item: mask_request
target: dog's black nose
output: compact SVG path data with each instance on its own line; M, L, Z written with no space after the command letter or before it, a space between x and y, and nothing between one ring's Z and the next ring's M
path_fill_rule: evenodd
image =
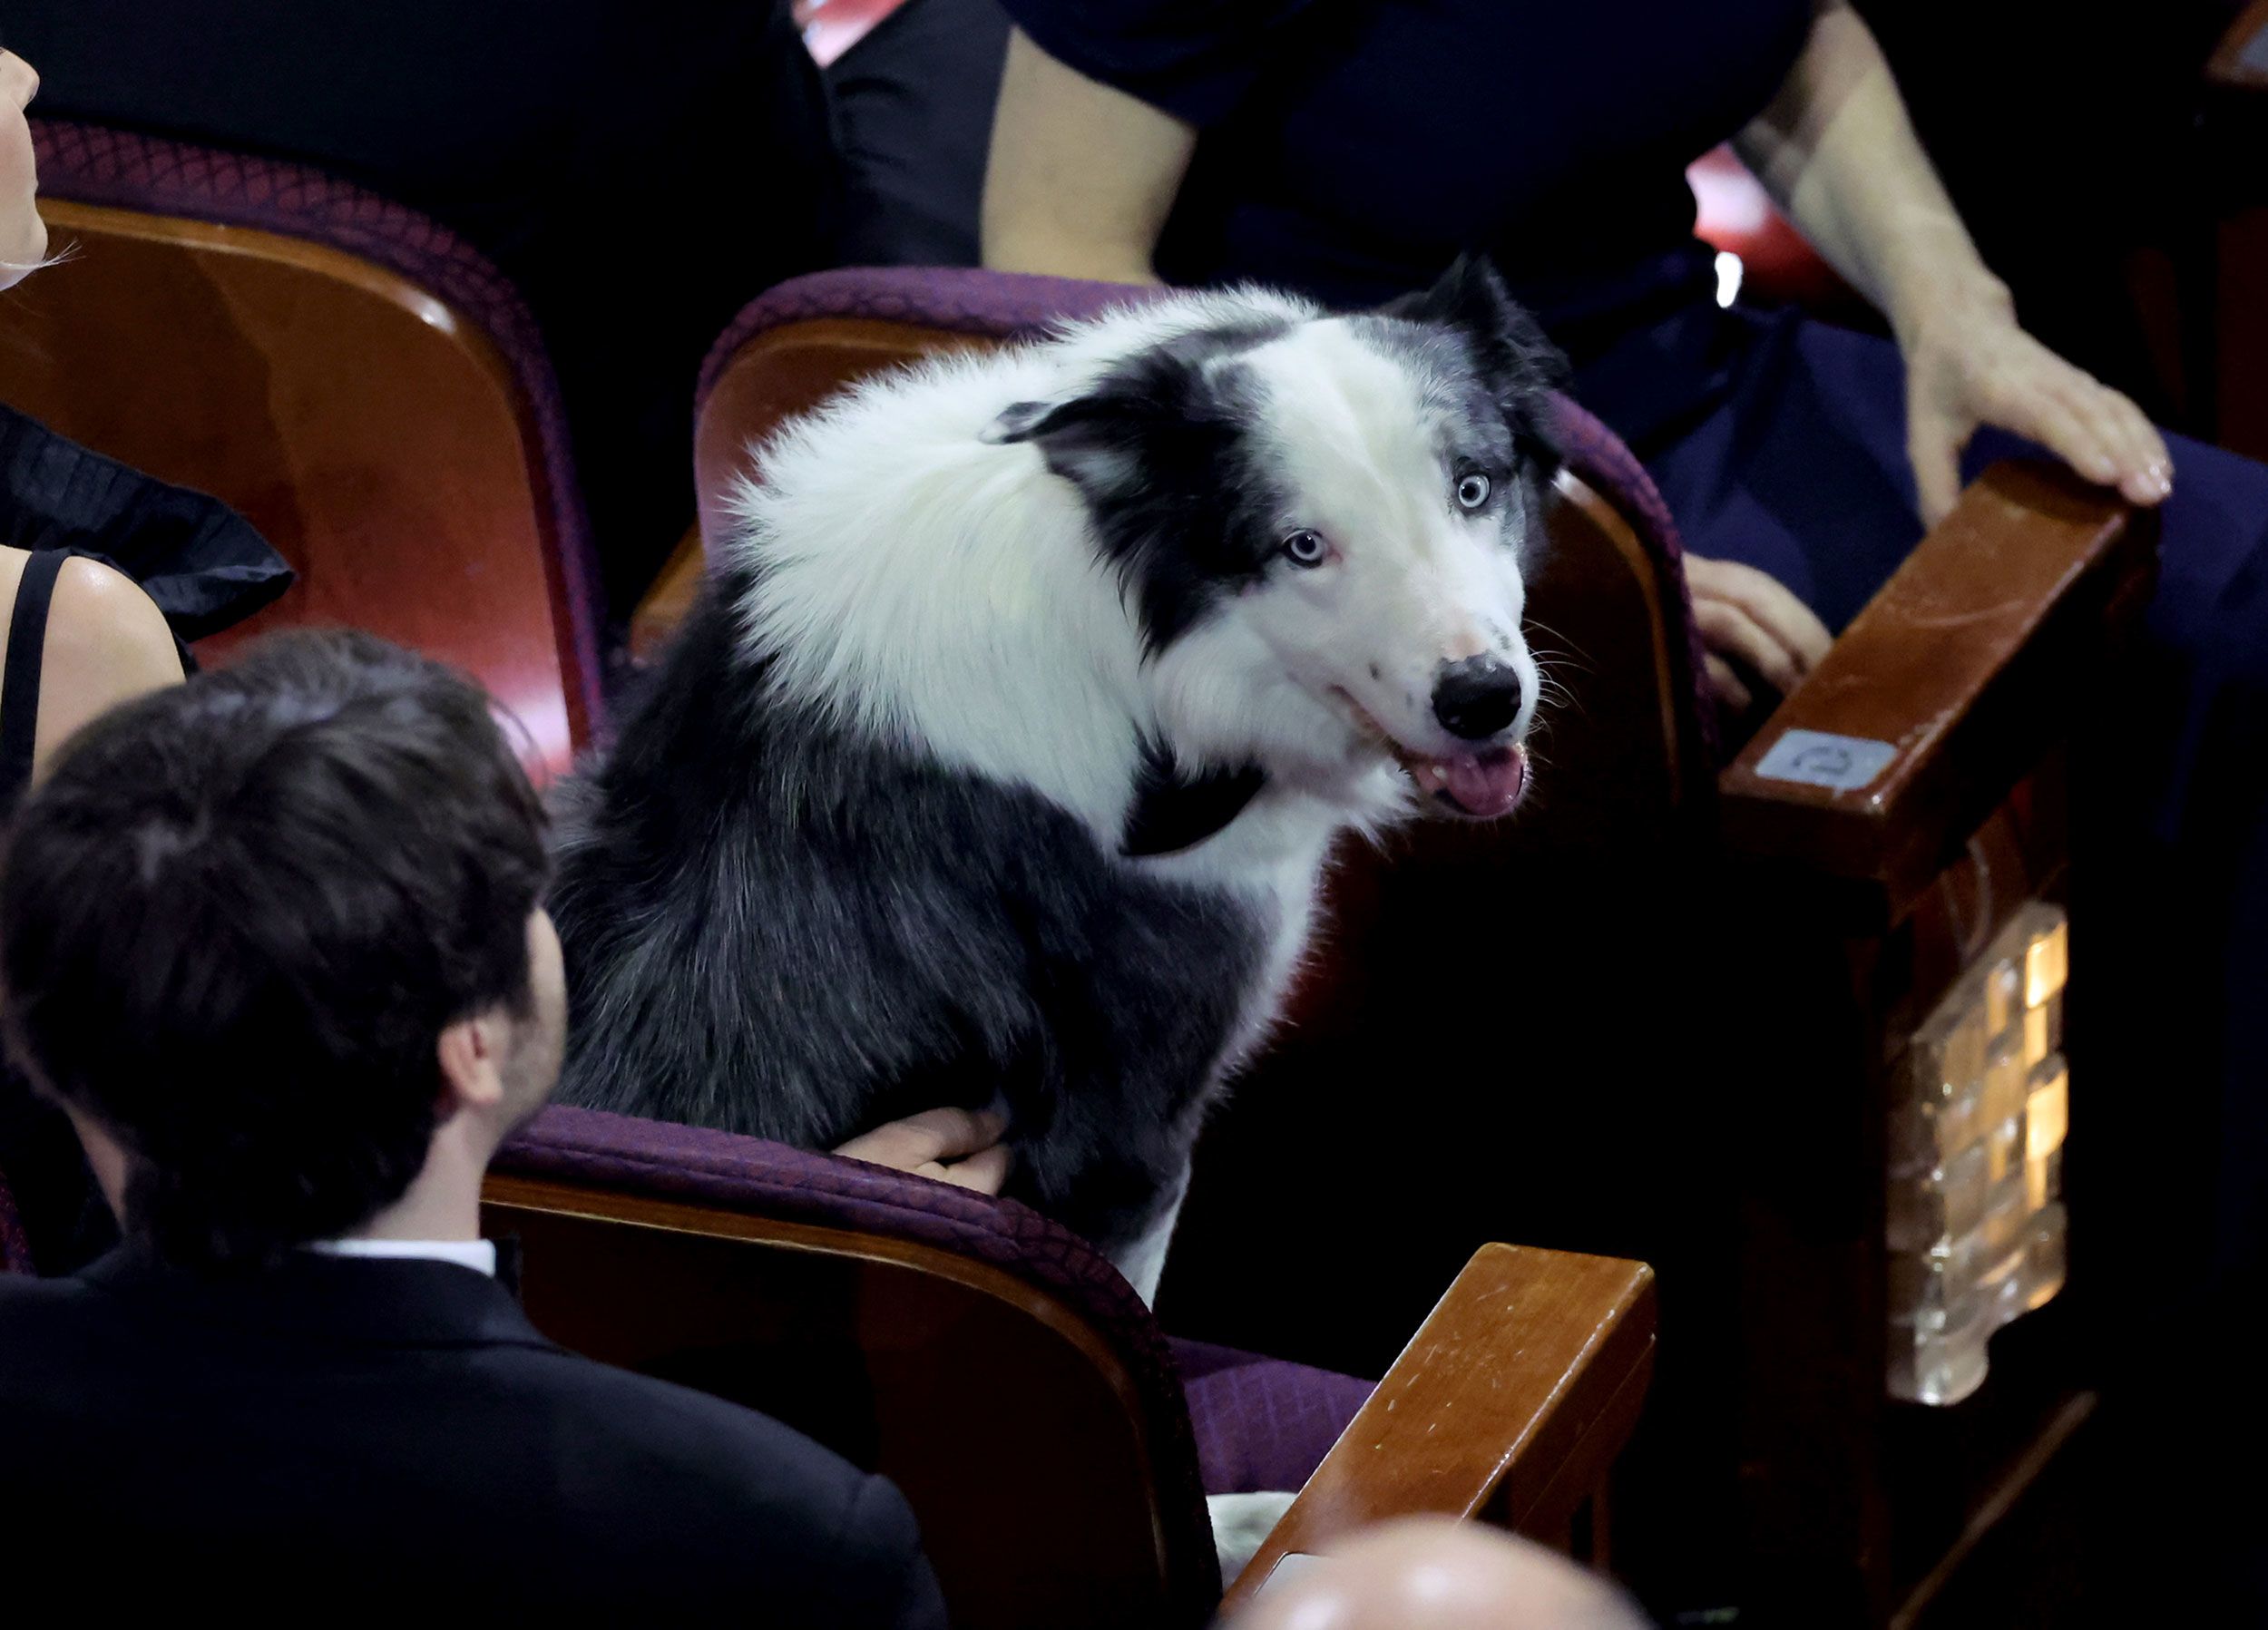
M1496 736L1512 723L1521 707L1522 694L1518 672L1497 657L1485 653L1442 665L1432 695L1433 712L1443 727L1461 739L1479 741Z

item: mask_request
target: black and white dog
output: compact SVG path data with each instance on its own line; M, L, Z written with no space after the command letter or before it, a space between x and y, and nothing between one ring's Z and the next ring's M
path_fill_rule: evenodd
M1523 557L1538 539L1549 455L1541 422L1551 351L1485 265L1461 262L1435 288L1378 313L1331 317L1295 299L1254 290L1169 297L994 356L942 360L865 384L771 440L708 593L603 762L564 794L552 911L566 945L574 1016L565 1100L826 1147L893 1117L943 1104L1005 1103L1019 1158L1010 1190L1099 1244L1150 1294L1205 1107L1275 1016L1302 952L1327 846L1345 828L1376 832L1429 803L1474 819L1502 815L1520 799L1539 675L1522 634Z

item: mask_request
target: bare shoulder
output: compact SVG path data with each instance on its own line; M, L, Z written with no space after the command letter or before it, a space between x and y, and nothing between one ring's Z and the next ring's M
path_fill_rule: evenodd
M156 605L137 583L108 564L76 556L64 563L57 577L51 610L46 646L46 672L56 677L60 662L83 663L99 671L115 670L140 682L135 689L181 678L181 668L171 629Z
M183 672L170 627L159 609L132 580L106 564L76 556L64 563L56 579L44 645L34 773L69 736L85 723L121 702L181 679Z

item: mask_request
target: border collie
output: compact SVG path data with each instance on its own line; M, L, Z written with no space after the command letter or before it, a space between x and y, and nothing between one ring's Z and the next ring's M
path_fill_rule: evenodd
M1341 317L1258 289L1171 296L982 357L953 356L866 382L763 445L706 595L601 762L563 791L552 911L566 945L574 1016L564 1100L825 1148L894 1117L943 1104L1005 1107L1018 1158L1009 1191L1095 1242L1151 1295L1202 1115L1225 1078L1264 1036L1296 970L1329 844L1346 829L1374 834L1428 805L1473 819L1501 816L1521 798L1539 674L1522 634L1523 557L1538 540L1550 455L1541 419L1553 353L1484 263L1461 262L1432 289L1378 312Z

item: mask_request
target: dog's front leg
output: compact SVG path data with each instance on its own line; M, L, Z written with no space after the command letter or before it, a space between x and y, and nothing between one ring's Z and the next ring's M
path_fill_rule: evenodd
M1158 1209L1151 1222L1128 1243L1109 1254L1110 1260L1147 1304L1153 1307L1170 1243L1186 1195L1190 1167L1186 1161L1159 1198Z

